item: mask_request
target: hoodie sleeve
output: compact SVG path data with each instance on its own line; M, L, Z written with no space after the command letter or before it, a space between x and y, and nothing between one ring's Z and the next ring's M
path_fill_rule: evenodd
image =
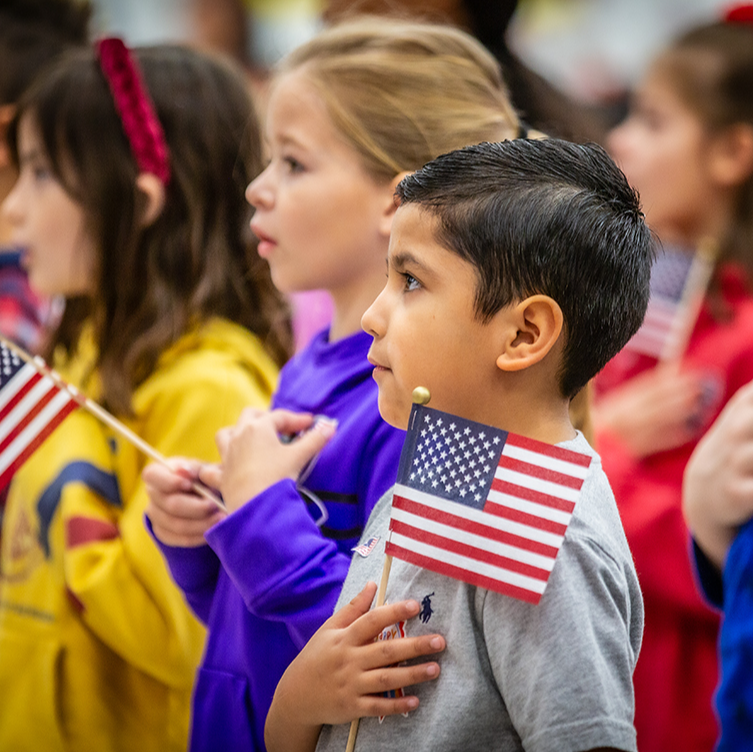
M301 649L323 622L331 616L351 561L351 551L339 551L336 541L325 538L315 523L291 480L283 480L270 487L210 530L206 538L240 593L249 611L261 618L285 623L295 644ZM358 481L359 506L363 525L378 500L394 483L404 435L385 424L375 430L360 456L371 460L361 464Z

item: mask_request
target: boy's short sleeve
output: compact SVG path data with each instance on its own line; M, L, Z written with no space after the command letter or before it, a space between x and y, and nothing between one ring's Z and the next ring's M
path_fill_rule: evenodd
M635 749L637 745L633 723L634 707L632 676L639 649L642 629L642 609L637 581L631 567L624 567L593 538L573 529L560 554L541 603L535 607L491 592L476 595L481 621L491 668L513 726L524 750L585 750L593 748Z

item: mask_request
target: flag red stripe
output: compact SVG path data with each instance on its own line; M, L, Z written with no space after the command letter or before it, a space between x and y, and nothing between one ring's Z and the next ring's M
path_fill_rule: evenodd
M76 402L70 401L63 406L52 418L30 441L11 464L0 475L0 489L4 488L18 469L54 430L77 406Z
M581 489L583 483L583 479L564 474L545 467L539 466L517 459L507 456L503 452L498 463L498 467L506 468L516 472L563 486L577 490Z
M484 512L503 518L563 536L564 536L568 525L549 520L514 509L490 500L488 500L484 508Z
M27 381L0 411L0 421L4 420L5 418L25 396L43 377L38 373L34 373ZM20 372L13 377L18 379ZM7 388L13 381L12 379L5 388Z
M546 582L549 576L549 571L462 542L422 530L398 520L391 520L390 525L390 530L431 546L451 552L488 564L525 575Z
M563 511L570 513L574 510L575 504L574 502L550 495L525 487L495 478L492 482L491 489L496 491Z
M507 437L506 444L519 447L577 465L585 468L589 467L591 460L590 456L574 451L548 444L519 435L511 433Z
M432 508L410 499L394 494L392 505L397 508L424 518L429 518L445 525L479 535L483 537L549 557L556 558L558 548L472 521L465 518Z
M29 424L55 397L59 392L58 388L52 386L49 390L41 396L37 402L22 416L4 439L0 443L0 454L5 451L10 444Z
M388 541L385 548L386 553L396 558L443 575L505 595L520 599L533 604L538 604L541 598L541 594L484 576L478 573L451 565L416 553L395 545Z

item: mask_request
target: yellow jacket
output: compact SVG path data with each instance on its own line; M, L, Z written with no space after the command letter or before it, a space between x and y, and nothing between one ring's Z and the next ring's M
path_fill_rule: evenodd
M115 435L84 410L79 408L62 423L16 474L11 485L3 527L0 579L0 750L178 750L187 746L191 688L204 643L204 630L189 611L143 521L147 497L140 473L148 460L128 442ZM274 387L278 371L255 337L236 324L216 319L179 341L163 355L154 374L134 394L135 418L127 423L140 437L167 456L180 455L213 461L219 458L213 437L220 427L234 423L244 406L266 407ZM58 371L71 383L78 383L92 361L79 355Z

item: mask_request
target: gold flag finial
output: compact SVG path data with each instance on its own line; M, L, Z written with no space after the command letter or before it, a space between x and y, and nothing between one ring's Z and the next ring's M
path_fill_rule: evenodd
M431 399L431 395L428 389L422 386L418 386L413 390L412 397L413 402L422 405L427 405Z

